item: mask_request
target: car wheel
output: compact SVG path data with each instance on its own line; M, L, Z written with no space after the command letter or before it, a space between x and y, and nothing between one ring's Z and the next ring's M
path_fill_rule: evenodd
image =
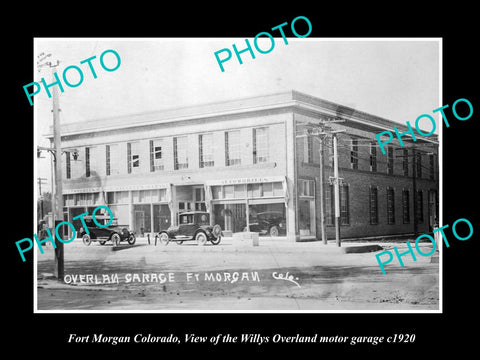
M111 237L111 238L113 245L114 246L118 246L120 243L120 239L121 241L120 235L116 233L114 233Z
M130 234L128 238L128 242L130 245L134 245L136 241L135 235L134 234Z
M222 234L222 230L220 225L217 224L213 226L212 233L215 239L210 240L213 245L217 245L220 243Z
M170 240L168 234L165 232L163 232L159 234L159 240L161 244L166 245L168 244Z
M99 241L100 245L105 245L106 241Z
M86 235L83 235L82 240L84 244L84 245L89 246L91 243L91 239L89 235L88 234L84 234Z
M205 245L208 239L206 234L202 231L201 231L196 234L195 239L196 240L198 245L201 246Z
M279 235L279 230L277 226L272 226L270 229L269 233L271 237L278 237Z
M213 245L218 245L221 241L221 236L218 237L214 239L210 240Z

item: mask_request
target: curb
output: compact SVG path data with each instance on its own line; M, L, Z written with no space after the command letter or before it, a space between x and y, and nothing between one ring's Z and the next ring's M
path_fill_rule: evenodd
M379 245L361 245L359 246L350 246L342 248L341 248L342 253L348 254L349 253L363 253L379 251L384 249Z

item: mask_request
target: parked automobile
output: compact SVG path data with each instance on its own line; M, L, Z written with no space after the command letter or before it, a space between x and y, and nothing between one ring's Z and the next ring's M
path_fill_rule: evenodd
M171 241L181 244L185 241L195 240L199 246L205 245L209 240L214 246L220 243L222 235L222 230L219 224L212 226L210 224L210 217L209 213L202 211L190 211L179 214L179 226L171 226L165 231L160 232L158 236L161 243L166 245Z
M266 212L257 213L256 217L252 217L250 220L250 231L259 233L261 235L269 235L274 237L286 234L285 217L283 213L278 211L266 211ZM245 224L244 231L248 230Z
M91 215L83 217L89 233L88 235L83 227L79 230L83 242L87 247L94 241L98 241L102 246L108 241L112 241L113 245L115 246L119 245L121 241L127 241L131 245L135 244L136 240L134 232L130 231L127 226L118 225L118 222L116 218L113 219L111 224L107 227L100 227L95 224ZM95 218L98 224L105 225L111 220L110 216L96 215Z

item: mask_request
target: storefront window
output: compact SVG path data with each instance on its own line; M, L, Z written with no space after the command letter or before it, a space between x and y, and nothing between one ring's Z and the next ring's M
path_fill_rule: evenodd
M273 196L277 197L282 196L284 196L284 192L282 183L280 182L274 182L273 185Z
M107 203L110 204L127 204L129 201L129 195L128 191L119 191L115 192L107 192Z
M245 186L244 184L240 184L238 185L234 185L234 194L235 198L245 198L246 195Z
M225 199L234 198L234 186L232 185L226 185L228 186L224 186L224 197Z
M212 186L211 189L212 193L212 197L214 200L217 199L221 199L222 197L222 186Z
M255 204L249 206L249 223L250 231L259 233L259 235L263 235L275 237L276 236L286 236L286 224L285 205L282 203L270 203L268 204Z
M260 197L262 196L262 184L248 184L248 196L249 198Z
M263 196L266 197L272 197L273 195L273 190L272 183L266 183L262 185L263 189Z
M214 204L213 209L214 220L215 224L219 224L223 230L235 232L241 232L245 230L246 224L246 205L242 203L243 204Z

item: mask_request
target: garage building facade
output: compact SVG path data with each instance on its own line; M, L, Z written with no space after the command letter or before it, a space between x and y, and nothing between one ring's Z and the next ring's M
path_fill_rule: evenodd
M61 129L63 171L64 219L71 222L74 217L99 205L107 205L121 224L128 225L138 236L161 231L178 222L178 214L191 210L207 210L211 215L211 222L220 224L226 235L248 229L270 236L285 236L288 241L320 239L322 205L327 238L334 239L334 233L333 147L329 131L344 130L338 136L341 229L342 237L353 238L410 234L415 231L428 232L438 216L438 143L436 137L420 138L403 146L390 144L386 156L382 154L375 140L375 133L396 128L406 132L406 127L391 121L295 91L154 112L121 116L78 123L62 124ZM80 221L73 221L74 225L80 227ZM323 159L323 173L319 164ZM320 190L322 177L323 195Z

